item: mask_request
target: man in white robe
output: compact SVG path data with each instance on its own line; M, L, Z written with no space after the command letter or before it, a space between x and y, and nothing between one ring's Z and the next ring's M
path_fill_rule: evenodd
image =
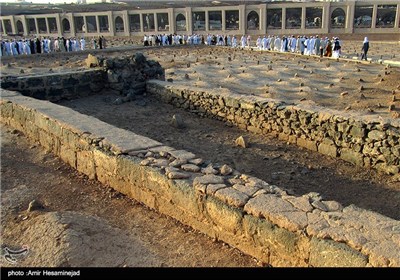
M246 39L245 35L242 35L241 40L241 47L244 48L245 48L246 44Z
M310 42L310 46L309 53L310 51L309 55L315 55L315 37L313 36L311 36Z
M256 43L256 47L260 50L262 49L262 46L261 41L261 39L262 41L261 36L258 36Z
M294 53L296 52L297 42L297 40L294 35L292 35L291 42L291 52Z
M274 43L274 50L276 51L280 51L281 49L281 38L280 40L279 36L277 36Z
M86 46L86 42L83 36L80 40L80 46L82 51L85 50Z

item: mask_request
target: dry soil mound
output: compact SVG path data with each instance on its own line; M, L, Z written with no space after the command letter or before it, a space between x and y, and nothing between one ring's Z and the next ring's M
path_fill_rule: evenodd
M150 252L139 242L128 236L119 229L111 226L104 220L97 217L85 215L75 212L48 212L28 220L22 225L25 229L19 238L18 243L21 245L27 245L29 249L28 254L15 265L20 266L41 266L56 267L61 266L66 267L73 266L95 267L114 266L160 266L160 263L154 255ZM6 261L2 258L3 265L7 265Z

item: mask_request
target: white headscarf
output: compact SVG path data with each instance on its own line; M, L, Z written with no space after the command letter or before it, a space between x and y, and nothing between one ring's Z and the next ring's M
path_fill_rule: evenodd
M364 43L368 42L368 37L365 37L364 40L363 44Z

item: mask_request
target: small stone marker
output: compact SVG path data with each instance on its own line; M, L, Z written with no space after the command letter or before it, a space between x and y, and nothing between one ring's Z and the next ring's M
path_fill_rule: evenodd
M27 212L30 212L41 209L44 207L38 202L39 201L33 200L29 203L28 207Z
M238 146L245 148L249 147L248 146L248 144L245 140L243 136L238 137L235 141L235 144Z
M94 56L90 54L88 54L88 56L86 60L86 65L88 68L97 67L99 65L99 61L98 61L97 57Z
M184 128L185 126L183 119L180 114L174 114L171 121L171 125L172 125L177 128Z
M220 172L222 176L223 175L225 176L231 174L233 171L233 169L229 166L225 164L220 168Z

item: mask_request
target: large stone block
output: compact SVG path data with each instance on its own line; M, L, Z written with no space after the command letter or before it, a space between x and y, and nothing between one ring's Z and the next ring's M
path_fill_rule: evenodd
M318 147L318 151L323 154L333 157L337 157L337 147L333 145L329 145L324 143L320 143Z
M27 124L27 110L20 106L16 104L14 104L13 107L13 119L21 125L23 126Z
M203 216L199 206L198 201L199 198L195 190L192 186L190 182L186 180L169 180L168 183L169 183L168 187L169 189L166 197L170 202L178 207L187 213L195 217Z
M96 177L97 179L104 184L111 185L112 178L116 175L117 163L116 157L105 153L105 152L96 149L93 151L94 163L95 161Z
M72 149L76 150L77 143L79 142L79 136L72 132L68 129L62 129L62 136L61 141L63 146L64 145L69 147Z
M320 239L314 237L311 241L310 248L310 266L319 267L365 267L367 263L367 257L359 252L349 247L348 245L330 240Z
M147 188L151 190L156 194L160 196L167 197L172 199L171 191L171 185L173 185L173 181L168 179L166 175L162 173L160 169L156 168L134 165L131 169L131 173L129 181L134 184L138 185L142 188Z
M76 167L78 171L83 173L89 177L91 179L96 179L96 172L95 165L93 157L93 152L91 151L77 151L76 155L77 163L77 167Z
M235 207L242 207L245 205L249 198L249 196L233 188L224 188L215 192L215 197L228 204Z
M2 118L11 118L13 115L13 103L12 103L8 101L1 101L0 106L0 114Z
M138 167L138 163L133 160L133 157L123 155L119 155L117 159L117 163L116 174L119 178L125 178L127 179L131 177L134 172L138 173L139 172ZM135 181L137 182L141 180L141 178L136 178Z
M241 223L243 215L243 212L236 208L231 207L227 205L216 199L209 197L205 202L205 207L209 216L210 216L214 223L215 223L224 230L226 230L234 234L241 234L237 231L241 231L242 227Z
M352 126L350 130L350 135L355 138L364 138L366 134L366 132L365 128L363 128L359 126Z
M54 143L53 136L46 131L39 129L39 142L41 146L42 146L49 151L53 151Z
M268 194L261 194L249 200L244 209L247 213L251 214L257 217L263 217L276 224L279 226L287 229L294 232L303 230L307 225L307 217L305 212L301 211L288 202L277 196Z
M268 252L269 258L269 263L274 266L306 266L309 252L309 243L308 238L276 226L275 224L263 219L256 218L250 215L245 215L243 219L243 227L245 236L254 242L254 244L261 252Z
M238 108L240 107L240 103L239 100L236 99L232 97L227 96L229 97L225 97L224 100L227 107Z
M347 148L342 148L341 151L340 158L341 158L346 161L354 164L359 166L363 166L364 163L363 156L361 153L359 153Z
M309 150L316 151L317 151L317 146L315 142L307 139L299 138L297 140L297 145L301 147L303 147Z
M371 140L375 141L379 141L385 138L386 137L386 133L383 131L377 130L373 130L368 133L368 138Z
M59 154L61 159L72 167L75 168L76 168L76 153L74 149L62 144L60 147L60 154Z

